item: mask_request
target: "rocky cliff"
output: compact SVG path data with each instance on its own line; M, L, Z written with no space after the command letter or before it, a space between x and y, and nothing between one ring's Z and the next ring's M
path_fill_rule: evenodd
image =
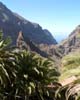
M16 42L16 40L18 35L17 33L21 30L24 34L24 38L26 42L27 37L28 38L36 44L46 44L50 45L53 44L57 44L56 40L54 38L48 30L47 31L43 29L42 28L39 24L35 23L33 23L29 21L17 14L12 12L12 11L7 8L4 4L0 2L0 29L2 29L4 33L4 37L9 36L7 35L11 36L13 43L14 45Z
M65 55L71 52L73 52L80 51L80 25L78 25L71 33L68 38L63 41L58 45L58 49L60 49L61 53Z

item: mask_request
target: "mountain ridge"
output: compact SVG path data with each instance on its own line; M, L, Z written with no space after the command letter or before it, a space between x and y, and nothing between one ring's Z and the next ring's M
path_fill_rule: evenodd
M26 37L27 37L35 43L37 44L41 44L41 43L50 45L53 44L57 44L56 39L55 41L54 37L51 36L53 35L47 36L46 34L40 25L36 23L31 22L27 20L21 16L15 13L14 13L10 10L2 3L0 1L0 14L1 12L0 17L0 27L3 31L4 32L4 36L10 35L13 41L13 45L14 43L15 45L16 41L18 34L17 34L20 30L24 33L24 37L26 41ZM49 34L51 34L50 31Z
M58 45L58 49L62 49L60 50L64 52L61 53L64 55L70 54L68 53L80 51L80 25L78 25L71 33L68 37L69 38L67 38L59 44Z

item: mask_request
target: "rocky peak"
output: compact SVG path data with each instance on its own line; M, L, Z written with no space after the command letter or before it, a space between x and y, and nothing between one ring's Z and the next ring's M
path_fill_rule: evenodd
M72 31L72 32L67 39L63 41L59 44L58 48L62 50L63 52L64 50L63 54L65 55L71 52L80 51L80 25L79 25L75 28L76 29ZM62 46L63 49L60 48Z
M80 34L80 25L79 25L74 29L76 30L73 30L69 36L75 36L79 34Z

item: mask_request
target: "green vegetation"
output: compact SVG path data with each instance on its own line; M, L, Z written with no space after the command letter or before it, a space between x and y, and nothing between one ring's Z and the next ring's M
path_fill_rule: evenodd
M73 52L75 53L71 53L66 56L62 58L62 62L61 75L59 79L59 80L64 82L65 84L66 85L63 85L59 90L59 92L61 95L60 99L61 98L60 100L80 100L80 53L78 52ZM66 79L67 81L65 81ZM70 80L70 84L69 82ZM66 83L67 82L67 85Z
M66 56L62 58L62 73L61 71L62 74L60 78L62 78L62 80L66 78L70 77L74 75L75 76L79 76L80 74L80 53L79 52L76 52L69 54Z
M57 66L56 68L53 61L47 58L44 58L37 54L33 52L31 52L24 50L16 52L13 52L14 50L10 48L9 49L10 38L3 40L2 36L3 38L2 32L0 32L0 100L80 100L80 53L78 52L72 53L62 58L61 76L58 69ZM76 79L71 82L71 83L64 85L60 82L68 78L73 77L74 75Z
M76 38L80 39L80 34L79 32L76 36Z
M0 100L45 100L46 97L49 98L49 91L47 86L52 83L57 82L59 74L59 73L56 67L52 66L54 65L53 62L48 59L44 58L40 56L35 53L32 53L28 51L22 50L24 51L19 51L18 53L14 52L15 53L11 52L14 50L9 50L7 46L8 42L9 44L9 39L3 40L2 38L2 34L0 34Z

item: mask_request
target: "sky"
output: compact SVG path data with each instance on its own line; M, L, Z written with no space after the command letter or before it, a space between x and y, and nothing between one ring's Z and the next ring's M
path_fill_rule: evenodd
M80 0L0 0L2 2L10 9L14 12L18 13L19 14L28 20L33 22L38 23L44 28L42 29L48 29L52 34L55 38L60 40L63 39L71 33L75 28L76 27L80 24Z

